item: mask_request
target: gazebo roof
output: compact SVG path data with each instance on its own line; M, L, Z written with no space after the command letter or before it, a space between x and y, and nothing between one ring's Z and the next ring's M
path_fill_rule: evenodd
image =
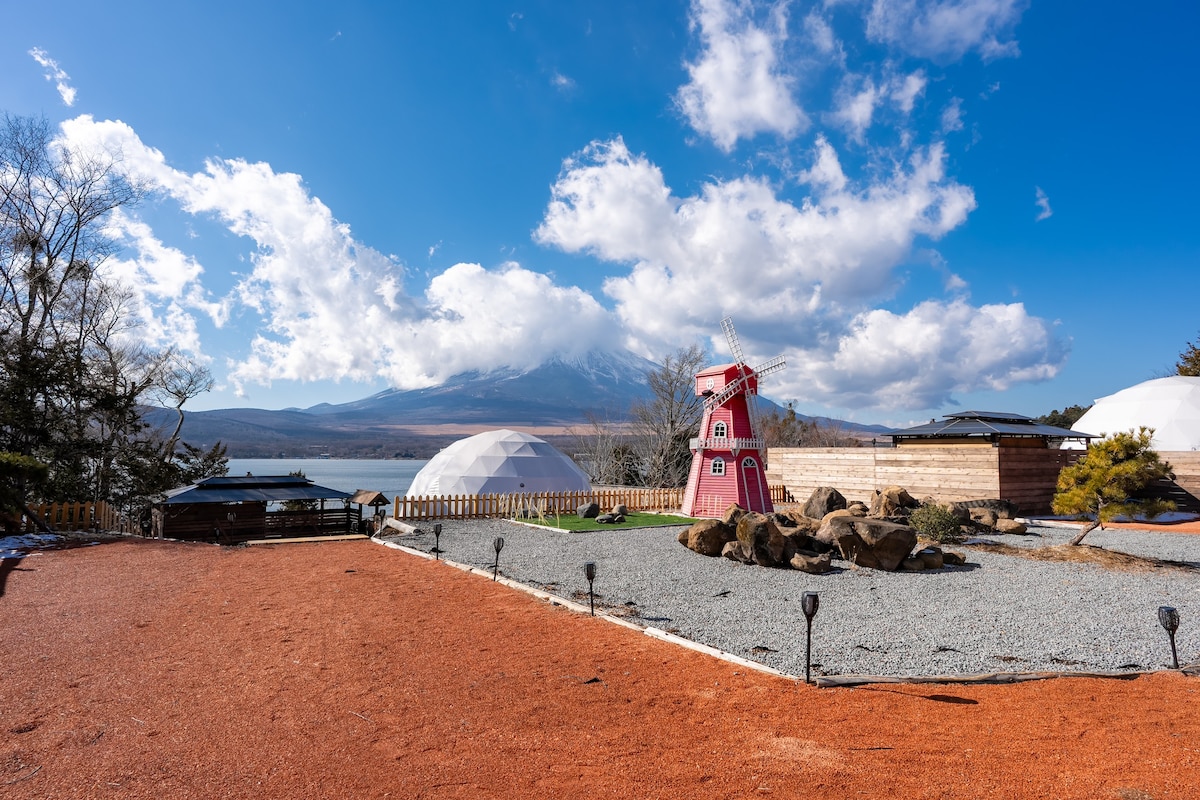
M350 499L349 493L316 485L306 478L295 476L258 476L249 475L241 477L217 477L204 479L195 484L166 491L165 504L252 502L280 502L293 500Z
M969 410L946 415L946 419L895 431L891 435L894 441L905 439L916 439L974 437L989 437L994 436L1086 439L1095 438L1095 435L1039 423L1030 417L1006 412L993 412Z

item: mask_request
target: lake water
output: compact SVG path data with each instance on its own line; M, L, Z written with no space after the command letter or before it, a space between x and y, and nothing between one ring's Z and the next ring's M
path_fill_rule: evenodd
M229 477L243 476L249 473L257 476L284 475L300 470L309 480L318 485L351 493L361 489L380 491L391 500L407 491L414 477L428 461L422 460L285 458L281 459L229 459Z

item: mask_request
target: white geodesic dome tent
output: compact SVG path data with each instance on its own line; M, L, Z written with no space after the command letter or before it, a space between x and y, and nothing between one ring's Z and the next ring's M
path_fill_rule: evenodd
M503 429L483 433L460 440L443 449L418 472L406 494L410 497L532 493L539 492L590 491L590 479L570 458L543 440L529 434Z
M1146 426L1155 430L1150 447L1159 451L1181 451L1200 450L1200 377L1176 376L1146 381L1100 399L1071 427L1075 430L1100 435L1107 435Z

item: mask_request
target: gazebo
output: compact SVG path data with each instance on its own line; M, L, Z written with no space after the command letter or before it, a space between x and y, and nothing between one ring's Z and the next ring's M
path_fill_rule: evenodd
M247 476L241 477L214 477L168 491L153 511L153 535L157 538L236 544L248 541L351 534L357 526L362 508L352 509L350 493L316 485L306 478L297 476Z

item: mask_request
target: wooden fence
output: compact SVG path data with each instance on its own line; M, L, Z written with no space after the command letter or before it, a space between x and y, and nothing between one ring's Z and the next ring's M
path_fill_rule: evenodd
M103 530L112 532L134 533L133 527L128 518L106 502L101 501L93 503L82 502L42 504L30 508L49 528L59 531ZM32 532L38 530L33 519L25 519L25 530Z
M682 504L684 488L671 488L595 487L590 491L536 493L407 497L397 496L394 502L393 517L403 520L508 518L541 514L565 513L574 514L581 505L594 501L605 511L623 503L630 511L653 511L678 512ZM796 502L786 487L779 485L770 487L773 503Z

